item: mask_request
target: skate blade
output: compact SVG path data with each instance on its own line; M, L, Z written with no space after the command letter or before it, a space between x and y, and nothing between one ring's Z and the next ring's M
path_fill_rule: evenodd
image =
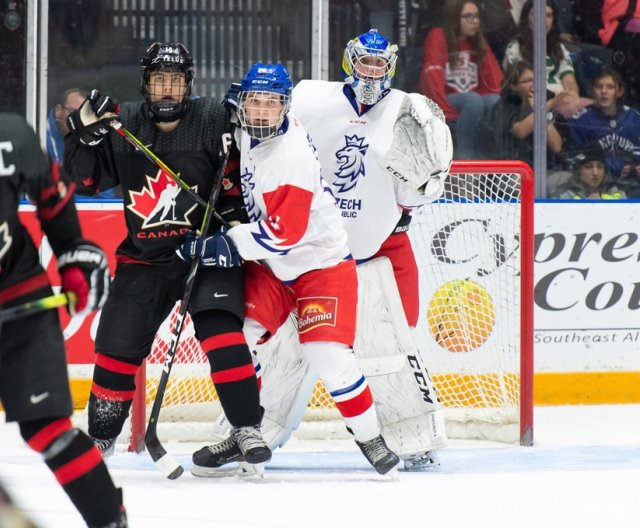
M381 475L382 479L382 480L391 481L400 481L399 476L398 469L396 466L384 475Z
M261 479L264 479L264 474L265 470L266 462L257 464L250 464L246 462L239 462L238 464L240 469L244 472L242 476L249 477L253 477Z
M441 465L437 453L431 452L428 457L413 459L405 459L404 464L403 471L412 472L416 472L435 471L439 470Z
M208 478L219 478L238 477L252 479L250 478L264 479L264 468L265 464L260 464L252 465L245 462L240 462L238 465L213 468L193 465L191 469L191 474L197 477Z

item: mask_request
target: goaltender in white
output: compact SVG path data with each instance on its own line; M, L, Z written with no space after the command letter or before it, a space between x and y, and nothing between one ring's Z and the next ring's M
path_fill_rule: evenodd
M408 233L412 210L436 199L441 195L452 159L452 139L441 110L434 102L420 95L389 88L395 73L397 47L373 29L349 41L344 53L343 66L345 82L301 81L293 90L292 109L302 122L318 152L323 179L330 184L348 234L349 249L358 263L359 296L355 353L371 387L383 435L392 450L404 460L406 469L423 469L439 464L435 451L445 446L447 441L442 407L423 361L411 337L419 315L418 272ZM315 377L304 360L297 344L293 319L258 355L262 365L261 403L265 409L262 431L271 448L282 446L300 423L315 383ZM221 417L214 430L221 436L225 435L226 421Z
M420 468L438 463L434 451L445 446L446 440L442 407L419 352L411 340L407 324L413 328L417 324L419 312L417 267L408 235L411 211L440 197L452 160L452 140L441 109L426 97L389 88L396 71L397 47L373 29L349 41L345 49L342 65L345 82L302 81L293 90L292 109L302 122L318 151L324 179L331 184L348 234L349 247L358 264L360 288L365 294L360 300L355 351L362 369L369 379L383 433L391 449L404 459L406 468ZM390 319L395 331L384 340L374 339L375 329ZM374 307L374 284L382 292L387 311ZM398 291L406 319L401 318ZM393 356L404 355L405 361L392 361ZM378 257L386 257L392 264L379 262ZM364 282L374 281L368 288Z

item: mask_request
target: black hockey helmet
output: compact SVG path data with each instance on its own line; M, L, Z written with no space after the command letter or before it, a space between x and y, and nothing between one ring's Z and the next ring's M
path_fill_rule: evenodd
M182 43L172 43L156 42L150 45L140 63L140 90L147 100L149 116L151 120L158 122L169 122L174 121L182 117L186 111L194 77L194 69L192 56ZM186 86L185 94L182 102L162 101L151 102L147 87L152 72L177 72L185 74Z

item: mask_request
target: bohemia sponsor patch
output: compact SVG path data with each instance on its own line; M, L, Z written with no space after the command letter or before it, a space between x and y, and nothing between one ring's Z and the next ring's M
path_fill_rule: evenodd
M298 298L298 330L300 334L304 333L321 326L336 326L338 298L334 297L308 297L308 298Z

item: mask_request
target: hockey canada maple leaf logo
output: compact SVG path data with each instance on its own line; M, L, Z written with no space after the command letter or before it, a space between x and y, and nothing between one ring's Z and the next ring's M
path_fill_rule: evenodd
M127 208L143 219L142 229L147 229L161 225L169 224L190 226L192 222L188 221L188 216L198 205L186 194L171 177L163 171L159 170L156 178L146 175L147 185L140 191L129 191L130 203ZM197 192L197 185L191 188Z
M9 232L9 228L8 223L6 220L0 227L0 261L1 261L10 248L13 240Z
M335 153L336 159L340 165L338 171L334 173L338 178L333 184L339 188L338 192L347 192L355 187L360 176L365 176L365 170L364 157L368 149L369 145L364 143L366 138L361 138L354 134L353 136L345 136L346 145Z

